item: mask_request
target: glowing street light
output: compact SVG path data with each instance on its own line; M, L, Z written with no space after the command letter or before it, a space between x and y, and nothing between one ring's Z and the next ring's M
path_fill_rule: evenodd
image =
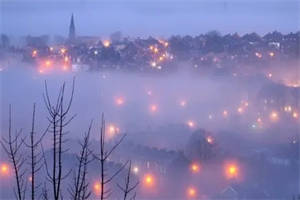
M268 73L268 77L271 78L272 78L273 74L272 76L272 73Z
M298 114L297 112L293 112L292 117L293 115L293 118L297 119L299 115Z
M191 120L189 120L188 122L187 120L187 124L190 128L194 128L195 126L195 122Z
M45 66L48 67L50 67L52 63L50 60L46 60L45 62Z
M190 170L194 173L198 173L200 169L200 168L199 164L195 163L192 163L190 166Z
M210 144L211 144L215 141L214 140L211 136L207 136L206 139L206 141Z
M66 62L66 64L69 60L69 57L65 56L67 57L64 57L64 62Z
M104 40L103 43L104 48L105 47L109 47L110 45L110 41L108 40Z
M98 196L99 195L101 194L101 183L97 181L97 183L96 181L93 185L93 188L94 194Z
M151 62L151 66L154 67L156 67L157 63L156 65L156 62Z
M237 178L239 171L239 169L237 165L235 164L230 164L225 167L225 171L227 178L231 179L233 178Z
M292 107L290 106L285 106L284 109L285 112L291 112L292 111Z
M278 113L276 111L272 111L270 114L270 119L273 121L277 121L279 117Z
M5 163L2 163L0 167L1 167L1 175L8 175L10 170L9 169L9 165Z
M118 127L114 124L109 124L106 129L106 133L107 137L108 140L114 138L118 133L119 135L120 131L119 127Z
M262 58L262 54L257 52L255 54L256 57L261 58Z
M119 128L112 124L111 123L108 127L108 129L109 133L114 134L119 132Z
M135 174L138 174L139 170L140 169L136 166L134 166L132 170Z
M239 111L237 112L241 114L245 111L244 110L242 107L238 107L237 111Z
M146 174L143 179L143 182L146 187L152 187L154 184L154 179L153 175L149 174Z
M37 50L33 50L32 53L32 57L36 57L38 52Z
M66 53L66 49L65 48L61 48L60 50L61 54L65 54Z
M189 198L193 198L196 197L197 193L196 189L193 187L189 187L187 190L187 195Z

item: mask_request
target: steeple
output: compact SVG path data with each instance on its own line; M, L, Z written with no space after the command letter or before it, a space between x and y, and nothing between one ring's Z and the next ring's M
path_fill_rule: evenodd
M69 39L70 41L74 41L75 37L76 37L75 32L75 28L74 19L73 12L72 14L69 28Z

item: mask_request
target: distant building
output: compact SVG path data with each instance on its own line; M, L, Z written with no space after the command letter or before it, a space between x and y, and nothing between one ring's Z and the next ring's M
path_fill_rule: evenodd
M72 13L69 29L69 41L74 41L76 37L75 29L74 16Z

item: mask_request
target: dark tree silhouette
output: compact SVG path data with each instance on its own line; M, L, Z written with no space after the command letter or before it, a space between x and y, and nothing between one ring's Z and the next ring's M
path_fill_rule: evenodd
M48 194L48 190L45 182L44 181L44 185L42 189L42 192L39 199L48 200L49 198Z
M139 183L138 181L134 184L132 186L130 179L131 181L131 170L132 172L131 165L131 161L129 161L129 165L127 175L125 179L125 184L126 185L122 186L118 184L117 185L119 189L123 192L123 200L126 200L129 194L130 193L134 190L135 190ZM135 199L136 194L135 192L131 199Z
M16 132L16 133L13 137L12 132L12 122L11 105L9 105L9 120L8 135L8 139L7 139L3 137L1 143L2 146L4 150L8 156L13 166L15 179L16 179L17 190L13 189L15 196L16 200L24 200L26 191L27 185L26 179L24 179L24 176L26 172L26 169L24 169L24 164L26 160L26 158L24 152L20 151L24 143L23 142L25 138L21 138L21 134L22 130Z
M89 185L86 179L87 179L87 168L88 164L92 161L91 157L90 157L92 153L89 148L90 144L89 142L90 138L90 134L92 126L92 121L91 123L88 130L83 139L83 142L80 142L81 149L79 155L76 156L76 157L78 161L77 172L74 172L74 184L69 188L69 192L73 200L84 200L88 199L91 194L92 193L88 190Z
M69 100L66 105L64 101L65 93L65 83L63 83L59 93L55 104L52 104L51 100L50 100L48 91L47 82L45 82L45 94L43 95L45 104L49 115L48 119L50 126L48 132L52 134L52 158L53 160L51 173L43 150L44 160L45 165L48 179L52 185L53 189L53 199L57 200L62 197L61 188L62 181L68 176L71 171L64 175L63 174L63 165L62 156L67 150L62 148L67 140L64 139L64 137L67 133L65 130L66 126L71 122L75 115L69 117L69 113L73 98L74 94L75 79L73 79L72 90Z
M30 157L30 162L28 163L31 169L30 175L31 181L31 199L34 200L35 198L36 192L35 192L38 187L40 187L40 184L36 186L35 180L36 176L36 173L43 167L42 162L42 158L40 150L38 153L38 148L41 143L42 140L46 133L47 133L49 126L47 128L37 141L35 135L36 135L35 130L35 119L36 105L34 104L33 106L32 123L30 135L30 142L28 145L25 141L24 143L30 150L30 154L29 159Z
M100 174L101 178L100 177L101 189L101 194L100 196L101 200L108 199L111 194L111 190L107 189L106 185L110 183L114 178L116 176L122 171L127 162L123 165L115 172L110 176L108 178L106 171L106 164L109 157L120 144L122 142L126 135L124 135L108 150L106 149L105 142L105 125L104 114L102 114L101 126L100 133L100 155L96 155L94 154L95 159L96 159L101 162L100 163L101 170Z

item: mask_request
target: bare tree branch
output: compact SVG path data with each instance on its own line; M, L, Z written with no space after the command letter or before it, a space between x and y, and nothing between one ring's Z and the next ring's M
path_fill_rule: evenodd
M12 133L12 118L11 105L9 105L9 122L8 139L3 139L3 141L1 141L1 145L7 154L13 166L15 179L16 179L17 190L13 189L16 199L20 200L24 200L25 198L26 191L27 185L26 178L24 181L24 177L26 170L27 169L23 169L23 166L26 160L24 153L23 151L19 152L20 149L24 143L24 138L21 138L21 130L18 132L13 136Z

